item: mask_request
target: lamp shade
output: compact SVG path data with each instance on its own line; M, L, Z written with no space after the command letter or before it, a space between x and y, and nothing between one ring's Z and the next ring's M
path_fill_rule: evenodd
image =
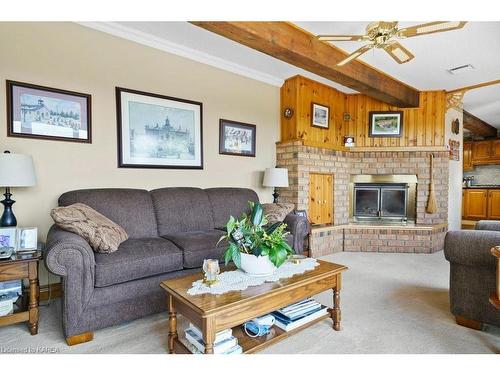
M32 157L29 155L6 153L0 153L0 187L27 187L36 185L36 176Z
M263 182L263 186L268 187L289 187L288 178L288 168L266 168L265 170Z

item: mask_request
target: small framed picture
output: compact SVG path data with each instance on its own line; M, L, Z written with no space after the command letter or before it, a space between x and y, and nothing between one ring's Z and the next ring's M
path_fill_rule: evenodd
M11 247L15 249L16 249L16 240L17 242L16 233L16 227L2 227L4 228L0 228L0 248L3 247Z
M403 111L370 111L369 114L369 137L401 137L402 133L403 123Z
M312 107L311 114L312 112L311 121L312 121L311 125L313 126L322 128L327 129L329 128L329 107L315 103L312 103Z
M219 124L219 154L240 156L255 157L256 153L256 125L223 119L220 119Z
M31 84L7 80L7 117L8 137L14 137L35 138L40 139L91 143L91 95Z
M27 228L18 228L17 233L17 252L37 250L37 227L29 227Z

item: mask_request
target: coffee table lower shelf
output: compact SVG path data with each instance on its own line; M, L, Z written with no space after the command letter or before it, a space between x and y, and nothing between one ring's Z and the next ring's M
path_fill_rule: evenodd
M261 350L294 334L315 324L323 320L331 317L329 312L326 314L316 319L290 331L285 331L277 326L273 326L270 333L267 335L262 337L252 338L246 335L242 325L233 328L233 334L238 340L239 345L242 347L244 354L250 354ZM177 337L174 341L174 352L178 354L192 354L186 346Z

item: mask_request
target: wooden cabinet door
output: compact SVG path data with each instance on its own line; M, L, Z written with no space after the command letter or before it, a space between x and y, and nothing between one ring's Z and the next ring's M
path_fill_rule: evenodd
M473 219L478 220L487 218L487 196L488 190L484 189L467 189L465 196L465 210L467 219Z
M488 193L488 219L495 220L500 220L500 189L496 190L489 190Z
M472 155L472 161L475 162L487 161L490 159L492 142L490 141L479 141L477 142L473 142Z
M333 198L333 176L328 174L310 173L309 176L309 218L312 224L318 225L319 224L332 224Z
M466 194L467 190L463 189L462 192L462 219L465 219L467 217L466 204Z
M473 169L472 158L472 142L468 142L463 144L463 170L465 171L469 171Z
M498 140L491 141L491 159L496 160L500 162L500 139Z

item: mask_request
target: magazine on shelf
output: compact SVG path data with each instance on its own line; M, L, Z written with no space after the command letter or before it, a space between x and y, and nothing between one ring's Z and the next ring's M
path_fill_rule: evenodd
M304 325L310 322L327 314L329 309L325 306L321 305L319 309L304 316L300 318L295 320L291 320L286 318L282 314L275 311L271 313L275 316L275 325L280 328L287 332Z
M234 347L238 345L238 341L236 337L232 336L231 337L219 342L216 344L214 344L213 350L214 354L222 354L228 351ZM185 336L189 343L196 347L200 352L205 352L205 344L202 337L198 336L194 331L189 328L185 330Z
M232 329L229 328L222 331L216 333L214 344L216 344L227 339L232 337ZM199 338L203 337L201 330L195 325L191 323L189 323L189 325L188 329L192 330Z
M242 354L243 352L243 350L241 346L240 345L236 345L225 352L220 354ZM205 354L199 350L193 345L189 342L187 342L186 347L192 354Z

